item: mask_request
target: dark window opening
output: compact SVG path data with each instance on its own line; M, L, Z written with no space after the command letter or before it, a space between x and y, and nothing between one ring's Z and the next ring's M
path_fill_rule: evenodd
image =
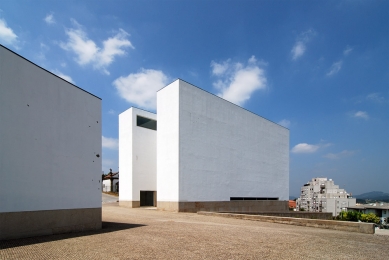
M279 200L279 198L273 197L230 197L230 201L241 200Z
M157 121L152 119L147 118L137 115L137 126L142 127L153 130L157 130Z
M154 206L154 191L140 191L140 206Z

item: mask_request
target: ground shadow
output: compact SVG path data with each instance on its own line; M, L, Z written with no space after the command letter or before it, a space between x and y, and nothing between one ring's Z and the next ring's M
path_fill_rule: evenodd
M102 221L102 229L98 230L69 233L52 235L40 236L35 237L25 238L6 240L0 240L0 250L10 248L29 245L49 242L67 239L85 236L89 236L94 235L101 234L118 231L128 229L146 226L147 225L139 224L120 223L114 222L108 222Z

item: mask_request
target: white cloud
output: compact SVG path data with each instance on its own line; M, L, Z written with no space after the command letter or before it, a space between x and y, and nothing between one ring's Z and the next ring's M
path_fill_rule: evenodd
M350 54L353 49L354 48L352 48L349 46L348 45L344 51L343 50L343 55L346 56Z
M353 116L357 118L361 118L366 120L369 119L369 116L367 112L363 111L360 111L356 112Z
M65 43L61 43L60 45L63 49L74 52L77 56L76 61L79 65L84 65L93 62L97 58L97 54L99 49L93 41L88 39L84 31L80 29L69 29L65 31L68 36L68 41Z
M228 68L230 64L230 58L222 63L220 63L220 64L213 61L211 63L212 71L213 75L219 76L225 73Z
M291 123L289 120L285 119L284 119L280 121L279 120L278 124L283 126L287 128L289 128L289 127Z
M345 157L351 156L355 154L356 152L357 151L353 151L343 150L342 152L338 153L329 153L323 156L324 157L330 159L339 159Z
M311 39L313 37L317 34L316 33L314 30L310 29L300 34L291 50L293 60L297 60L299 58L305 53L306 49L306 45Z
M107 112L109 113L107 114L114 115L116 114L115 110L111 109Z
M17 39L18 36L16 35L10 27L8 27L5 21L6 20L0 19L0 42L2 42L4 44L12 44L16 43Z
M229 101L238 105L243 105L251 96L254 91L261 89L266 89L267 80L265 75L265 71L262 67L266 64L263 62L258 62L253 55L248 61L246 66L240 63L233 63L229 60L219 63L212 61L211 64L213 75L219 78L213 85L216 89L220 90L219 96Z
M55 18L54 20L53 14L48 14L44 19L45 22L50 25L50 24L54 24L55 22Z
M294 146L291 151L293 153L312 153L316 152L319 148L319 146L317 145L313 145L305 143L301 143Z
M381 103L385 102L385 98L383 97L378 93L372 93L366 96L366 98L367 100L372 101L376 103Z
M169 79L162 71L142 68L139 73L130 74L125 77L120 77L113 82L113 84L116 88L119 93L119 95L127 101L145 109L155 109L156 105L156 92L167 85Z
M127 38L129 34L120 28L119 32L115 36L111 37L104 41L103 40L102 48L98 47L95 42L87 37L87 35L78 23L74 19L72 21L76 28L65 30L69 40L65 43L61 43L60 46L65 50L73 52L76 56L76 61L79 65L83 65L92 64L94 68L100 70L106 74L109 75L107 68L114 60L118 56L122 56L126 54L124 48L128 47L135 48Z
M61 72L57 70L52 71L53 73L67 81L73 84L75 84L75 83L71 77L67 75L66 75Z
M110 138L102 136L102 147L105 148L113 150L118 150L118 139L112 138Z
M292 53L292 59L295 60L302 56L304 53L306 49L305 44L303 42L299 41L297 41L293 47L291 51Z
M334 62L331 67L329 73L328 71L327 76L331 76L338 73L340 70L342 66L342 60L341 60L337 62Z

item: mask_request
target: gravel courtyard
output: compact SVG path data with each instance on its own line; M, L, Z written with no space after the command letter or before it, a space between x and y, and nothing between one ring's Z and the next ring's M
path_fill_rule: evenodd
M205 216L188 213L172 213L143 208L131 209L119 207L117 203L103 204L103 229L99 231L58 235L4 241L0 241L0 259L190 259L354 259L389 259L389 235L372 235L270 223Z

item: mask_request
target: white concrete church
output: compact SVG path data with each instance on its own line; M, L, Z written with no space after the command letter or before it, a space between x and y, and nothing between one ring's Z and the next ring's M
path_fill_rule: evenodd
M163 210L186 212L195 212L199 210L232 211L287 211L289 191L289 130L223 99L179 79L157 92L157 115L137 108L130 108L119 115L119 168L121 173L119 202L120 206L130 207L153 206Z

